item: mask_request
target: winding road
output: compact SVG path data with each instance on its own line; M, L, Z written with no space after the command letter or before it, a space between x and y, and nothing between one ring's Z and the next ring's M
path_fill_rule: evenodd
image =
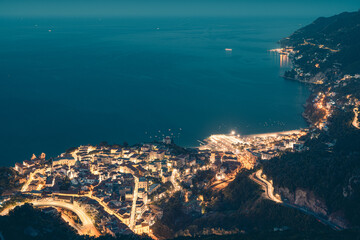
M283 201L279 198L281 197L276 197L274 194L274 188L272 184L261 176L262 174L262 170L258 170L258 171L254 173L249 176L251 180L252 180L263 187L263 190L264 188L266 198L278 203L283 203Z
M93 223L92 220L83 209L79 207L69 203L60 201L49 200L47 201L41 200L39 201L34 201L31 203L35 206L46 206L63 208L71 211L75 213L80 219L82 223L81 227L79 227L83 234L86 234L92 236L98 236L100 235Z
M39 207L50 207L61 208L69 210L73 212L78 216L82 223L81 225L77 224L73 224L69 222L70 225L76 229L79 233L80 234L85 235L96 236L100 236L99 232L94 225L92 221L92 220L82 208L77 206L76 205L61 201L56 201L52 199L48 200L44 199L45 200L36 200L28 202L26 203L30 203L34 205L32 206ZM9 211L15 208L15 207L23 205L25 203L20 203L8 209L7 209L0 213L3 216L9 214Z
M329 226L330 227L335 230L343 230L344 228L340 226L335 223L328 220L314 212L308 210L301 206L300 206L286 202L284 202L278 197L274 195L274 188L272 184L268 181L262 177L262 170L258 170L258 171L250 175L249 178L253 181L260 185L261 185L265 192L264 196L268 199L275 202L287 207L290 207L299 210L304 213L312 216L322 223Z

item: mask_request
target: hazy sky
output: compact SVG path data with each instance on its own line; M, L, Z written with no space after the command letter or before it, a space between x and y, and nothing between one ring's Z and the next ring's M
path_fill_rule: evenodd
M34 16L95 16L99 17L114 16L250 16L285 16L289 15L300 16L328 16L345 11L357 11L360 7L360 0L297 0L299 1L269 0L0 0L0 16L17 16L21 17Z

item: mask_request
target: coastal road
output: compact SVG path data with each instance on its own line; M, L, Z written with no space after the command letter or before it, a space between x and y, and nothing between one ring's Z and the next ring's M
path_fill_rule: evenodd
M66 202L50 200L42 200L38 201L34 201L31 203L35 206L44 206L57 207L69 210L73 212L78 216L82 223L80 229L83 233L84 234L92 236L99 236L100 234L94 225L92 221L92 220L83 209L73 204L68 203Z
M71 194L61 193L57 193L54 195L63 196L81 197L87 197L94 200L98 202L100 206L102 206L104 210L105 211L109 214L114 216L120 220L120 221L129 226L119 214L107 206L107 204L97 197L93 195L91 194L93 193L83 194Z
M269 133L255 134L249 135L245 135L241 137L245 138L261 138L276 137L280 135L286 135L299 134L303 131L301 130L292 130L290 131L275 132Z
M289 131L277 132L261 134L247 135L241 135L243 136L232 134L227 134L229 135L223 134L211 135L210 137L204 140L206 144L199 147L199 149L204 150L208 149L212 150L221 151L229 151L235 154L239 154L239 150L236 146L237 144L242 143L254 138L262 138L277 137L281 135L283 135L302 134L302 130L293 130Z
M39 207L44 206L50 207L61 208L69 210L73 212L78 216L82 223L82 225L74 224L70 221L68 223L77 230L79 234L86 235L95 236L97 237L101 235L94 225L91 219L83 209L73 204L68 203L60 201L51 200L47 200L45 199L43 200L38 200L26 202L34 205L32 206ZM26 203L20 203L16 205L3 211L0 215L3 216L8 214L10 210L14 209L16 207L22 205Z
M249 178L253 181L262 186L265 191L265 197L268 199L287 207L290 207L298 210L308 215L310 215L314 217L319 221L335 230L343 230L344 228L328 220L314 212L308 210L303 207L293 204L287 202L283 202L280 198L274 195L274 188L272 184L268 181L262 177L262 170L258 170L258 171L250 175Z
M258 170L258 171L254 173L249 176L251 180L252 180L263 187L263 190L264 188L266 198L271 200L277 203L283 203L283 202L280 198L275 196L274 193L274 188L272 184L261 176L262 174L262 170Z
M80 225L74 222L74 220L65 214L63 213L61 213L61 218L77 231L79 235L84 235L87 233L85 232L84 232Z

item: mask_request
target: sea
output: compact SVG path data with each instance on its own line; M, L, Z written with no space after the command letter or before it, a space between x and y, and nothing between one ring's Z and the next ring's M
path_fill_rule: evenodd
M1 17L0 25L0 166L10 166L44 152L49 157L55 157L71 147L88 144L98 144L105 141L111 144L133 144L160 140L166 136L171 136L176 144L186 147L197 147L200 141L212 134L235 132L242 135L298 129L308 126L302 117L303 105L310 93L306 85L281 78L282 73L291 66L288 60L267 50L280 47L277 42L314 19L309 18L281 17L277 18L263 17L183 17L73 18L7 18Z

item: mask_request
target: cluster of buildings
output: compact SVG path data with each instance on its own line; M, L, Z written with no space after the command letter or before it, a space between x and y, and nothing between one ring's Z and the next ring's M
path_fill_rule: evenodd
M352 94L348 94L347 87L351 90L352 89L351 85L358 84L360 79L360 74L356 74L354 75L344 75L344 77L340 78L333 82L329 82L324 85L324 90L317 93L313 99L311 103L314 110L321 112L321 117L314 122L312 122L312 126L321 130L328 131L328 119L332 116L333 112L337 107L343 110L349 109L355 113L355 116L353 124L356 128L357 124L358 107L360 104L360 102L357 97Z
M131 147L107 146L95 146L87 145L72 149L54 159L45 159L45 155L27 160L22 163L16 163L14 169L24 178L25 182L21 191L25 193L40 196L52 197L57 200L75 201L84 207L93 218L101 233L122 234L130 230L138 234L150 234L150 228L162 215L162 210L153 204L155 201L170 195L177 191L182 190L181 183L191 185L197 171L209 169L210 152L194 149L189 151L176 147L166 138L163 143L156 143L142 144Z
M245 140L242 146L248 150L251 154L257 157L261 160L268 160L279 155L279 153L286 151L304 151L304 141L300 140L302 136L307 135L307 130L298 130L300 131L281 132L273 134L265 134L255 135L248 137L244 137Z
M38 196L52 197L55 201L64 201L75 202L88 213L101 233L118 234L134 233L151 235L151 227L163 214L162 208L155 204L159 200L169 197L179 190L186 200L184 204L185 212L202 212L202 203L201 196L192 193L191 187L196 179L198 171L205 171L210 170L215 173L210 181L198 183L200 187L205 187L234 179L237 172L242 168L251 169L256 165L258 160L269 160L285 151L300 151L307 150L301 137L307 134L309 130L294 131L242 136L233 133L229 134L212 135L197 149L183 149L173 145L169 136L161 142L140 144L130 147L103 145L94 146L88 145L73 148L53 159L46 159L45 154L15 164L14 170L18 172L21 177L22 188L21 192ZM313 109L323 113L318 121L312 123L311 129L327 130L328 119L336 107L353 109L355 114L353 125L359 128L358 109L360 102L356 96L349 94L344 94L343 90L348 84L352 84L360 79L360 74L346 76L331 83L327 82L320 87L321 91L314 95L310 103ZM291 54L294 49L288 49L285 54Z
M325 83L327 79L325 72L326 68L330 65L336 73L337 73L342 64L335 63L331 65L329 62L329 60L333 54L338 52L338 49L333 49L322 44L316 43L312 43L316 40L312 39L304 39L302 43L296 44L296 48L291 47L287 47L271 50L271 51L279 53L281 58L282 54L291 60L285 60L292 63L292 70L285 73L284 77L302 82L321 85ZM282 62L279 63L282 65Z
M301 143L298 139L304 133L300 131L289 134L276 134L258 135L242 137L233 135L214 135L207 139L208 144L196 149L184 149L174 146L167 137L162 143L148 143L127 147L104 145L95 146L87 145L73 148L53 159L46 159L44 154L38 157L34 156L31 160L20 163L16 163L14 168L23 178L25 182L21 190L23 194L28 194L42 198L51 198L55 201L67 201L75 204L85 210L101 233L118 234L125 234L133 232L139 234L151 234L151 227L163 214L162 208L155 204L159 200L168 198L178 190L185 197L184 212L202 214L201 196L192 192L192 184L198 184L197 189L209 186L213 183L233 179L241 168L252 169L255 165L258 159L266 160L287 149L297 149ZM197 176L198 171L215 173L210 178L199 183Z
M248 169L253 168L257 160L268 160L276 156L281 152L286 151L302 151L305 143L299 139L307 133L307 130L300 130L298 131L294 131L273 133L242 136L233 134L227 135L213 135L206 140L206 144L201 147L203 149L210 149L213 151L224 152L222 155L217 153L213 159L220 159L223 161L229 161L233 162L238 161L244 167Z
M332 112L334 108L335 103L332 98L336 95L335 93L325 92L327 93L319 92L318 92L313 100L312 99L312 104L315 111L319 112L318 116L315 122L312 122L312 126L321 130L328 130L327 122L329 117L332 115Z

